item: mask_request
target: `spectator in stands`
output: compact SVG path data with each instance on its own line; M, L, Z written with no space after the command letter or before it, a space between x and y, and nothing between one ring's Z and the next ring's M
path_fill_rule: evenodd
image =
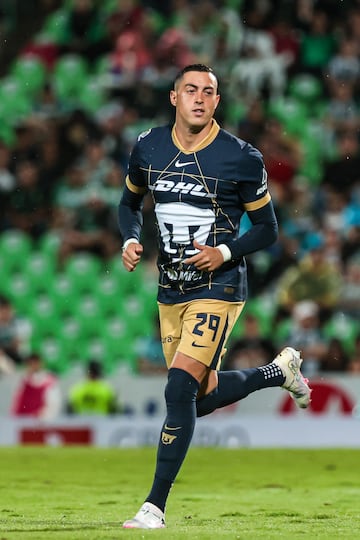
M214 2L207 0L200 0L189 5L187 9L183 10L183 15L182 19L178 21L177 28L181 31L185 41L189 47L197 62L208 64L212 64L215 54L216 40L215 36L221 35L226 28L223 23L221 15Z
M299 243L297 239L293 236L288 236L284 234L281 234L277 243L270 252L268 259L268 263L264 269L257 270L252 267L250 258L249 273L250 271L250 282L252 281L251 289L254 293L258 294L262 292L271 290L276 284L279 279L288 268L292 267L298 263ZM251 272L255 269L255 275Z
M0 349L0 379L2 375L7 375L12 373L16 370L15 365L11 358L8 356Z
M43 420L50 420L55 418L60 414L62 406L62 398L58 380L56 376L48 371L44 366L41 356L37 353L33 352L25 358L24 364L25 366L25 373L14 396L11 410L13 415L18 416L34 417Z
M346 193L349 197L355 187L360 185L360 144L358 131L354 129L341 130L336 133L335 146L335 153L325 160L321 182L321 187L339 192Z
M360 253L359 253L348 260L345 264L343 273L344 279L338 304L338 308L346 315L351 317L355 320L360 320Z
M102 367L98 361L92 360L88 363L86 370L86 377L84 381L77 383L70 389L67 408L69 414L94 415L108 415L113 414L121 410L118 403L116 394L112 386L103 378Z
M328 13L320 7L313 9L309 23L305 26L300 39L299 69L304 72L311 73L319 77L323 76L324 71L330 60L337 50L337 40L332 29L332 20Z
M343 372L348 370L349 362L350 361L349 356L340 338L333 337L329 340L326 352L323 356L320 365L320 371L325 372Z
M354 349L350 356L350 359L348 364L347 371L353 373L359 373L360 375L360 332L359 332L356 337L354 341Z
M137 362L138 372L144 374L152 374L167 373L167 369L162 347L159 323L159 318L156 316L153 323L153 333L149 335L145 335L138 339L136 344L137 356Z
M19 229L30 235L33 239L37 239L48 230L51 213L51 203L47 196L47 194L40 183L39 166L38 162L34 160L26 160L18 163L15 170L16 186L9 196L9 204L7 210L7 221L10 227Z
M123 133L124 125L125 108L120 101L115 100L111 100L98 110L96 114L96 120L102 135L102 145L107 156L116 162L116 164L123 169L127 167L128 155L130 150L127 146Z
M276 355L275 347L270 339L261 334L259 322L258 318L250 313L244 315L244 328L242 336L231 341L231 344L224 360L224 369L230 370L234 369L236 370L257 367L270 363Z
M355 92L355 87L350 81L344 81L340 83L336 82L329 85L329 99L325 105L322 117L322 121L332 137L335 148L336 148L336 136L338 132L351 131L358 131L360 124L360 113L359 106L356 99Z
M31 332L31 326L29 322L21 317L17 314L12 302L4 295L0 295L0 354L8 358L16 365L21 365L28 349Z
M303 300L311 300L317 303L320 309L320 318L328 317L336 307L339 300L342 280L337 267L333 263L326 260L324 249L324 241L321 234L314 233L310 235L307 240L307 250L303 258L299 259L297 265L291 267L282 275L277 284L278 294L279 311L291 314L294 307L297 303Z
M109 191L114 192L111 183L102 187L87 183L86 173L81 163L75 163L69 168L68 172L59 188L56 198L56 210L53 228L60 230L61 240L58 256L60 268L71 254L78 251L90 251L96 253L105 258L113 256L119 249L119 238L114 229L114 204L108 204ZM111 176L112 171L110 170L105 173Z
M237 127L237 136L253 145L257 145L258 141L264 130L267 119L266 109L264 101L260 98L256 98L249 103L244 112L239 119Z
M113 86L119 88L130 89L134 89L141 78L144 71L152 62L152 57L151 53L147 47L142 35L134 30L127 30L120 35L117 39L114 51L110 54L110 73L113 79Z
M344 26L343 30L345 34L349 36L350 40L351 39L356 41L358 47L360 47L360 6L358 1L356 2L350 2L350 6L345 15L346 17ZM359 55L359 49L357 53Z
M257 142L259 150L262 152L265 164L268 174L269 183L271 187L274 198L278 204L284 204L292 199L294 179L302 158L301 149L299 142L296 138L286 133L282 122L276 118L272 117L267 119L264 129Z
M84 172L86 179L86 184L89 188L95 190L104 188L105 179L116 166L115 160L107 156L102 134L97 135L99 136L91 136L86 143L83 151L78 161Z
M329 83L333 86L344 82L350 82L355 88L358 87L360 80L360 61L358 57L359 49L359 44L351 37L346 36L338 43L338 50L336 54L330 58L327 68L329 79L325 78L325 82Z
M285 342L291 346L301 351L303 359L303 371L305 376L312 376L320 370L321 364L328 350L328 345L322 330L319 315L319 308L315 301L309 300L302 300L293 306L288 333L285 337Z
M279 12L275 12L273 16L272 22L270 25L269 32L272 37L276 54L281 55L286 61L286 69L288 75L295 71L298 67L300 47L300 43L299 34L292 24L289 16L284 13L280 8Z
M230 100L240 94L246 102L258 96L275 98L283 95L286 84L286 73L289 59L282 54L277 54L275 50L275 44L272 35L264 29L265 23L260 8L255 4L251 4L244 15L246 22L246 29L241 46L240 58L236 62L231 71L229 79L229 94Z
M60 54L65 54L69 53L78 54L86 57L89 61L93 60L89 53L89 48L92 52L92 46L102 39L104 34L104 28L99 7L94 0L73 0L70 7L66 13L63 35L61 41Z
M14 190L16 182L14 175L10 170L10 166L11 152L9 146L0 140L0 231L5 229L7 224L5 217L5 213L8 208L8 201L10 193Z

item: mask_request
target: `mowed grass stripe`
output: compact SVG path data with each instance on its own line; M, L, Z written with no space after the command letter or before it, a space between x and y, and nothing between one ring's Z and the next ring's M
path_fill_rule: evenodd
M170 496L167 511L167 529L157 531L130 531L121 529L121 522L135 513L149 490L155 461L155 449L101 449L89 447L15 447L0 449L0 540L50 540L54 539L83 540L112 540L128 537L132 539L152 538L213 540L218 538L261 539L360 539L360 492L359 467L360 451L356 449L310 450L276 449L238 449L192 448Z

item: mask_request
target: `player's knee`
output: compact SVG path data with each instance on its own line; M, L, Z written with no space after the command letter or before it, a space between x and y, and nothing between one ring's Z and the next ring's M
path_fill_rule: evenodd
M218 403L218 388L216 387L213 391L199 399L196 404L197 417L201 417L209 414L216 410Z
M190 374L182 369L174 368L170 368L168 375L168 381L165 390L165 398L167 403L172 402L183 402L196 401L196 397L199 389L199 382Z

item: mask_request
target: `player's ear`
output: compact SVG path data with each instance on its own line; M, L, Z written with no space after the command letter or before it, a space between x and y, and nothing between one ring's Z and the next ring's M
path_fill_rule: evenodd
M216 109L220 101L220 95L219 93L216 97L216 105L215 107Z
M175 90L171 90L170 93L170 101L173 106L176 106L177 96Z

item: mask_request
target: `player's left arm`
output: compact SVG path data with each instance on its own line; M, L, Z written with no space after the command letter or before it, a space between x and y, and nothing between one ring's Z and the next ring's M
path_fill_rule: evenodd
M185 264L193 264L200 270L213 271L220 267L224 262L238 260L242 257L265 248L273 244L278 239L278 225L270 194L267 188L267 175L261 155L256 149L248 145L248 152L242 158L241 169L245 178L239 185L241 189L241 195L244 207L252 224L251 228L240 237L225 244L221 244L215 247L201 245L194 241L194 247L199 250L197 254L185 260Z
M267 183L267 175L262 156L259 151L249 144L243 151L241 164L242 178L239 184L239 192L243 202L243 206L251 222L252 226L250 229L238 238L226 244L231 253L231 255L228 260L237 260L244 256L255 252L265 248L273 244L278 239L278 225L273 205Z
M254 210L248 210L247 214L253 226L245 233L237 239L227 244L227 246L231 253L231 260L240 259L242 256L247 255L265 248L273 244L278 239L278 225L271 199L269 199L267 203L263 206Z
M226 261L239 259L243 256L265 248L272 244L277 240L278 234L278 226L273 206L271 199L264 206L256 210L247 212L253 227L237 239L231 242L214 247L205 245L201 245L196 241L193 242L194 247L200 252L184 261L185 264L194 264L197 269L210 272L216 270Z

